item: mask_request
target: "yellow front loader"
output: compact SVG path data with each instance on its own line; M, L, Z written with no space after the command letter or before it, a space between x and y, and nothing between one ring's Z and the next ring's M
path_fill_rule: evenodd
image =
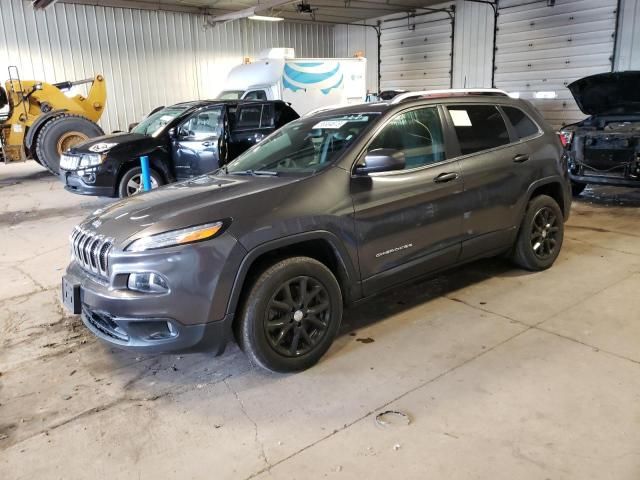
M9 79L5 84L5 88L0 87L0 111L8 105L8 117L4 120L0 119L0 159L7 163L33 158L57 176L59 168L60 154L69 148L90 138L105 134L96 123L104 111L106 99L106 83L101 74L94 78L77 81L67 81L53 84L32 80L20 80L16 67L9 67ZM70 97L63 92L74 86L91 83L87 97L77 95Z

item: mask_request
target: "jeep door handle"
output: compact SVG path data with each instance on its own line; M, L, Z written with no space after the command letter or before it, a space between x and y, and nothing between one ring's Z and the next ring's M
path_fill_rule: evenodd
M529 161L529 155L525 154L517 154L513 159L514 162L517 163L522 163L527 161L528 159Z
M206 141L202 143L202 146L207 147L211 146L211 142Z
M457 179L459 175L455 172L451 172L447 173L443 173L435 177L434 180L435 183L444 183L452 181Z

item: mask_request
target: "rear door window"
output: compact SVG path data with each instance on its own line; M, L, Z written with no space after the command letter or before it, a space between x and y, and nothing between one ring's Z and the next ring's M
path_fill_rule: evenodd
M538 126L530 119L528 115L518 108L502 106L502 109L511 123L517 135L521 139L537 134L539 130Z
M237 130L243 130L259 128L261 120L262 104L256 105L242 106L237 109L236 116L236 124L235 126Z
M510 141L508 130L501 114L495 106L489 105L453 105L447 107L453 123L462 155L470 154L498 147L503 145L507 145Z
M274 109L273 104L265 104L262 106L262 110L260 126L262 128L266 128L273 127L275 123L274 113Z

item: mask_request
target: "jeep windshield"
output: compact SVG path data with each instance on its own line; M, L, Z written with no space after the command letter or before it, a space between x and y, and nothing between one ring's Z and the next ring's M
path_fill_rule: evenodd
M177 117L187 110L191 106L171 106L162 109L150 115L140 122L137 126L133 128L131 132L151 136L157 135L163 128Z
M378 116L378 112L364 114L328 115L300 119L285 126L246 152L228 165L225 170L228 174L247 175L272 175L282 173L313 173L330 165L343 153Z

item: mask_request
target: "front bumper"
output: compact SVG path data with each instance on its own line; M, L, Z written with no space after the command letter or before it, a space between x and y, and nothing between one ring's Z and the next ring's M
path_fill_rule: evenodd
M114 181L115 176L102 174L99 172L92 173L93 177L79 175L77 171L68 171L60 169L60 179L64 184L66 190L76 194L107 197L112 197L116 196L116 191ZM94 180L89 184L89 179Z
M73 313L80 314L86 327L99 338L121 348L152 353L194 350L211 350L221 354L230 337L233 312L226 311L236 271L246 252L231 235L225 234L208 242L201 242L186 246L135 253L117 252L109 257L109 278L102 278L84 269L75 260L70 264L63 280L63 299L73 297ZM161 294L143 293L130 290L126 287L129 274L136 272L154 272L166 278L171 291Z
M221 320L191 325L186 325L162 312L152 315L123 315L123 306L126 310L126 301L121 293L110 291L108 287L77 273L76 268L70 268L64 278L67 285L72 285L79 289L79 310L84 324L95 336L112 345L129 350L150 353L157 353L183 351L214 351L217 355L222 353L231 334L232 313L225 315Z
M92 333L102 340L127 350L154 353L192 351L213 351L218 355L222 353L230 336L227 326L231 324L231 315L226 319L205 324L187 326L169 318L130 318L114 317L104 312L94 311L83 305L81 317L84 324Z

